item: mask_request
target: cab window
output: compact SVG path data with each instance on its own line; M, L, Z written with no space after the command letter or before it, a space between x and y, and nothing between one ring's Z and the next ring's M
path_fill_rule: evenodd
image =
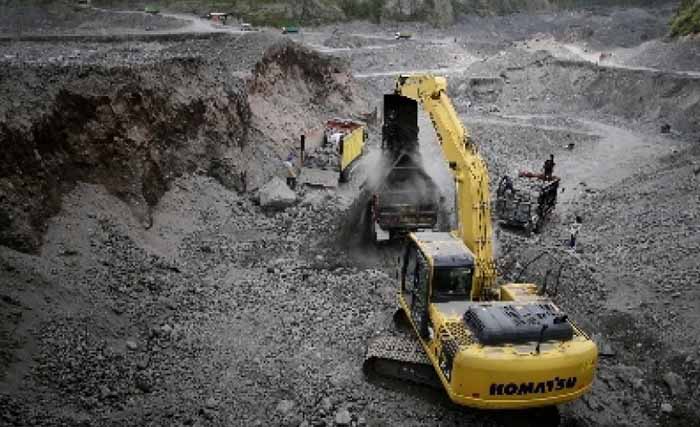
M438 302L469 299L470 297L473 269L470 265L469 267L439 267L435 269L433 277L433 285L432 300Z

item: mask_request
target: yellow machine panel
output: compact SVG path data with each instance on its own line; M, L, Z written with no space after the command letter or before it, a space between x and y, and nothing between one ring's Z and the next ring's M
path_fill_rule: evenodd
M346 181L348 177L350 166L363 154L365 142L367 134L364 125L358 122L347 119L334 119L328 121L326 127L326 139L330 141L337 146L339 158L338 167L340 181Z
M341 172L347 169L351 164L354 161L362 155L365 142L365 132L363 127L357 127L349 135L344 138L340 147L341 157L340 168Z

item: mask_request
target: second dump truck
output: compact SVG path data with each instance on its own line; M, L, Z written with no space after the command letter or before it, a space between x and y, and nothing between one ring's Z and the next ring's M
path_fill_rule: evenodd
M546 179L540 174L534 174L526 172L521 172L516 179L506 176L502 177L497 190L497 196L495 205L496 215L500 223L512 227L521 228L528 234L540 232L545 222L556 207L557 197L560 181L558 177L551 177Z
M339 173L339 182L348 182L350 171L355 163L363 153L365 142L367 138L367 132L365 127L362 123L347 119L336 118L327 121L324 136L325 144L337 150L338 159L335 167Z

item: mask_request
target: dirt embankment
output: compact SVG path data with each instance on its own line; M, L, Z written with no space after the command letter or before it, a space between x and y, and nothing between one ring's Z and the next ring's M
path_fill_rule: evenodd
M359 118L360 113L368 111L368 105L364 93L353 79L347 62L340 59L327 56L289 42L282 42L269 49L264 58L256 64L254 75L249 82L249 94L248 98L253 117L252 125L258 138L265 143L257 145L256 160L270 166L265 177L279 170L279 166L291 151L298 153L299 139L301 134L320 129L325 121L332 117L339 116ZM257 187L264 183L261 179L256 179L252 186Z
M92 0L92 6L120 11L131 11L142 12L146 6L155 6L165 11L201 15L214 11L229 12L239 19L259 25L268 25L276 27L292 25L320 25L353 21L369 21L379 23L394 23L423 22L436 27L446 27L468 16L490 16L529 12L565 10L569 8L589 9L597 7L658 5L659 1L645 0L479 0L415 0L409 1L385 0L270 0L263 2L252 0L219 0L215 2L199 0ZM131 13L109 14L104 11L80 6L69 0L6 0L0 7L0 33L83 33L91 31L104 31L107 27L112 31L131 32L137 30L172 30L184 26L186 22L171 18L143 13ZM688 15L680 13L679 18Z
M0 197L3 201L0 213L0 243L24 251L36 250L41 244L41 234L46 219L60 209L62 195L78 181L98 182L132 205L144 222L148 224L148 207L156 204L172 178L200 167L206 168L211 160L217 158L227 149L244 147L248 138L250 111L243 86L234 82L225 83L209 72L203 62L195 59L184 59L137 67L9 67L3 69L2 91L11 102L1 107L0 136L4 148L0 165Z
M295 44L282 42L272 47L255 67L255 77L251 83L251 93L267 96L286 96L293 97L295 101L311 100L316 105L327 101L340 102L358 102L353 100L353 92L349 84L351 77L348 63L338 58L328 57Z
M346 65L317 54L311 54L298 45L285 41L269 49L249 79L230 77L226 67L200 57L176 58L144 65L120 66L74 64L61 66L14 64L0 70L0 92L5 102L0 105L0 143L4 148L0 158L0 244L24 251L33 251L39 248L46 220L60 209L62 196L79 181L102 184L112 193L128 203L146 227L150 224L150 208L156 204L174 178L198 170L209 173L231 189L243 190L243 171L249 188L257 187L271 176L300 133L332 114L351 111L358 101L350 101L352 84ZM309 108L297 107L309 103Z
M679 73L668 73L636 69L600 66L589 62L557 59L541 51L536 57L525 56L522 61L509 59L501 64L499 59L492 59L472 65L468 74L454 76L449 83L454 87L459 108L472 113L478 109L489 109L511 114L521 114L522 110L532 114L583 113L591 117L605 115L616 120L627 120L642 124L649 129L659 129L662 124L670 124L671 128L685 134L696 135L700 133L700 78ZM473 75L491 76L485 78Z

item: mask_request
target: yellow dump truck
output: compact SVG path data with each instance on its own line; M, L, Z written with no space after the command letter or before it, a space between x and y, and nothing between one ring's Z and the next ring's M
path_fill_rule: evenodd
M336 167L339 173L339 182L346 182L349 177L350 170L356 160L362 155L367 135L365 127L362 123L347 119L336 119L328 120L325 130L325 143L337 149L338 159Z

